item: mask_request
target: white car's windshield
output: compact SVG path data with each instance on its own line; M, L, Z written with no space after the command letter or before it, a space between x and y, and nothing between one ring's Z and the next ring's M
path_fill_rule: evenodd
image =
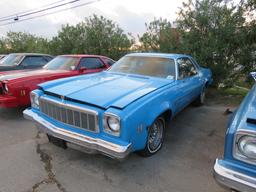
M57 57L52 60L46 65L45 64L44 69L51 70L74 70L76 67L78 63L79 59L80 58L75 57L63 56L59 56Z
M24 56L22 55L21 55L12 54L8 55L5 57L0 61L0 65L11 66L18 65L20 63Z
M147 57L141 56L125 56L118 61L113 65L109 71L113 72L117 72L135 74L164 78L173 79L175 78L175 62L173 59L157 57L151 57L145 56Z

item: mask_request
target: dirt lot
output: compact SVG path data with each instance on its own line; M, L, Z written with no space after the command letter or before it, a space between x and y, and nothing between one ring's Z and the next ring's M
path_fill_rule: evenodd
M99 155L89 155L79 151L70 148L66 150L56 147L48 143L44 135L38 135L37 131L32 123L23 119L22 114L22 110L0 110L0 192L26 192L30 191L51 192L79 192L83 191L96 192L134 191L161 192L222 192L227 191L218 186L212 177L212 169L215 158L221 156L223 152L224 135L227 116L223 114L228 106L224 104L215 104L209 101L208 104L202 107L196 107L190 106L178 115L171 123L166 135L165 144L160 152L156 155L149 158L142 158L135 154L130 155L126 161L122 162L118 162L107 157Z

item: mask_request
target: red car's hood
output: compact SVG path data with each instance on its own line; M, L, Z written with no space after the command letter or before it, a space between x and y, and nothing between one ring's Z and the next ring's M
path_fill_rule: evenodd
M30 70L15 70L11 71L0 71L0 76L5 75L14 74L23 72L32 71ZM38 69L37 68L37 70L38 70Z
M26 71L10 72L4 73L0 73L0 81L11 80L27 77L31 78L32 77L42 77L52 75L62 74L64 73L68 73L71 71L61 70L49 70L42 69L38 70Z

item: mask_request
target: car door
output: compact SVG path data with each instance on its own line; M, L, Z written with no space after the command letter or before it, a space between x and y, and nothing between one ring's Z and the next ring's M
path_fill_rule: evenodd
M81 58L78 68L78 71L79 69L80 73L84 73L84 74L88 73L92 73L99 72L105 69L106 69L106 65L101 61L102 60L96 57L83 57L85 58Z
M191 60L187 57L177 58L178 74L178 84L180 96L179 99L179 107L182 109L192 102L199 94L202 86L202 82L201 77L198 71L198 70Z
M19 66L24 69L35 69L43 67L47 62L48 64L48 60L43 57L44 56L26 56L20 64Z

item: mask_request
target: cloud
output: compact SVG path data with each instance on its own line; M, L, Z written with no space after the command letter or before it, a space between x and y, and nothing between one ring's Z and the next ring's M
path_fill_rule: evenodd
M175 12L181 4L182 0L160 0L156 1L140 0L102 0L98 2L90 5L77 8L47 16L13 24L5 26L0 26L0 36L5 35L9 31L20 31L27 32L41 36L44 36L49 38L57 34L63 24L67 24L74 25L83 20L84 18L93 14L102 15L116 22L126 33L131 32L136 38L137 34L142 34L145 30L145 23L152 21L156 17L161 17L168 18L171 20L175 20ZM0 3L1 9L1 13L0 17L42 6L57 1L49 0L40 1L26 0L13 1L7 0L1 0Z
M133 12L130 11L124 7L120 6L121 7L117 7L115 11L116 12L118 16L115 18L122 28L127 32L131 32L133 35L134 36L141 35L145 30L145 23L149 22L150 21L154 18L154 15L150 13L146 13L140 14Z

